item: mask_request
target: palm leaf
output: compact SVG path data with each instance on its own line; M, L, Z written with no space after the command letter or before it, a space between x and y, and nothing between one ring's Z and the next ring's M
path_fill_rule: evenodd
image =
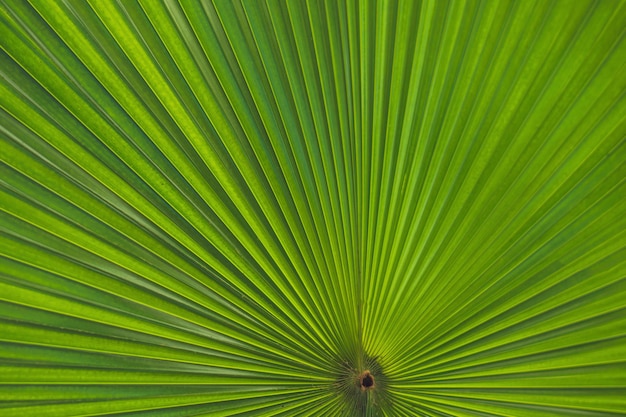
M3 416L138 415L161 416L277 415L500 416L611 415L626 413L626 42L626 1L276 1L4 1L0 9L0 412Z

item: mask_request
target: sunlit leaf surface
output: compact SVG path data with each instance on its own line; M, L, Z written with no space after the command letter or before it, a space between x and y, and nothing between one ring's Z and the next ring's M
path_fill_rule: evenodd
M275 415L294 416L615 416L626 412L626 1L621 0L429 1L311 0L117 1L3 0L0 15L0 415L25 417L118 415L169 416Z

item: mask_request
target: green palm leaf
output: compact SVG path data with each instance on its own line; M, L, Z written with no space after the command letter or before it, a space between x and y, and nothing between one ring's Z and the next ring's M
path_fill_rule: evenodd
M284 415L491 416L617 415L626 413L626 2L622 1L250 1L4 1L0 7L0 410L2 416L90 416L115 414L157 416Z

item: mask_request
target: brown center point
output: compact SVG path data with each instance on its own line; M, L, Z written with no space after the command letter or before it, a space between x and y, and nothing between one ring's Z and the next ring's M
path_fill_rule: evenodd
M368 371L364 371L360 376L360 386L362 390L366 390L371 389L374 385L375 381L374 380L374 376Z

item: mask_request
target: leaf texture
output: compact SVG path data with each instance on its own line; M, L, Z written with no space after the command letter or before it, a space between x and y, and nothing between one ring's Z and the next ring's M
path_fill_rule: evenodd
M0 5L0 414L4 416L224 416L228 415L341 416L609 416L626 414L626 1L437 1L225 1L3 1ZM376 380L372 389L359 388L359 374L368 369Z

